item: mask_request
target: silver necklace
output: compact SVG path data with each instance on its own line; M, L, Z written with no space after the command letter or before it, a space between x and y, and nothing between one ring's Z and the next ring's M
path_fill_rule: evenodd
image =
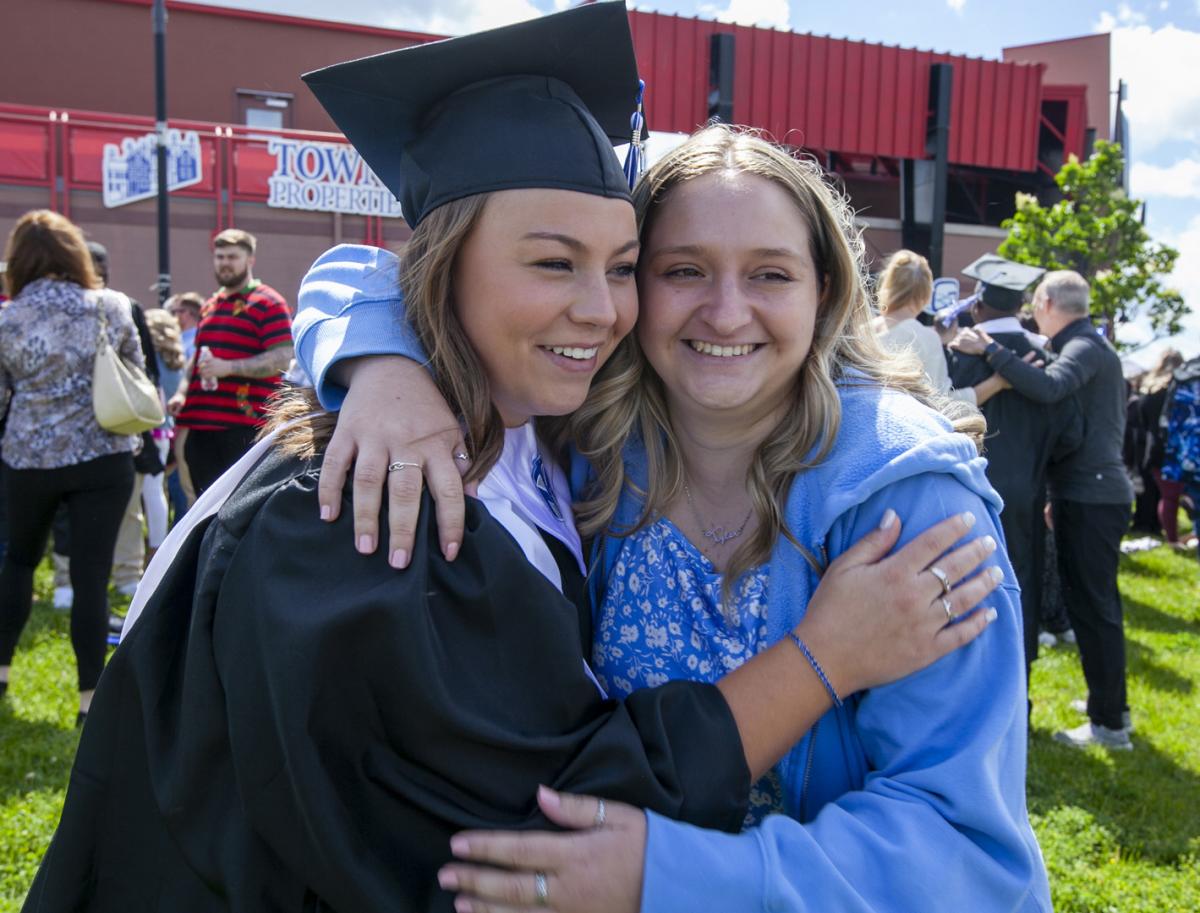
M744 531L753 512L753 507L749 508L738 529L729 529L723 525L715 525L708 528L700 515L686 481L684 481L683 486L688 503L703 536L713 542L717 547L741 536Z

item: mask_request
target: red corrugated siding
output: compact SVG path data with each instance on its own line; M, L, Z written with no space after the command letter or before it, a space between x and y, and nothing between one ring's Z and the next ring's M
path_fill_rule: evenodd
M1066 102L1067 112L1064 134L1064 151L1082 158L1084 150L1086 127L1088 117L1087 102L1087 85L1047 85L1042 87L1042 100Z
M739 122L766 130L773 138L814 149L901 158L924 158L930 64L944 61L954 66L949 160L955 163L1012 170L1035 169L1043 67L971 58L636 11L629 13L639 61L647 85L647 107L651 129L688 133L706 120L710 34L719 31L736 35L734 118Z

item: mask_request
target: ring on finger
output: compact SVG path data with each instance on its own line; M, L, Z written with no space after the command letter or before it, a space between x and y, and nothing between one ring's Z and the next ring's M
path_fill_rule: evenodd
M453 454L453 458L457 461L466 462L470 460L469 454L464 451L459 451Z
M941 586L943 591L942 595L944 596L950 593L952 589L949 579L946 573L935 565L931 565L927 570L937 579Z
M534 873L534 893L536 905L540 907L547 907L549 904L549 898L548 881L546 873L539 871Z
M947 623L953 623L956 617L954 613L953 614L952 604L950 600L944 596L939 597L947 618Z
M415 468L420 469L421 465L415 462L399 461L391 462L387 467L388 473L408 468Z
M594 828L600 828L604 826L606 822L606 807L604 798L598 799L598 804L594 819Z

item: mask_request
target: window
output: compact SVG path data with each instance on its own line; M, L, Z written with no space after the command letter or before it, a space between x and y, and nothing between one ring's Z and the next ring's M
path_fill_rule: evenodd
M294 96L290 93L236 89L237 102L236 121L252 128L285 129L291 127L291 113Z

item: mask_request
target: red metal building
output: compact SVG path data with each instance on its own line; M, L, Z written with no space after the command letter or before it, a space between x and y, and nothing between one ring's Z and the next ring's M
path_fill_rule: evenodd
M1108 36L1010 49L997 61L640 12L630 12L651 127L656 131L689 132L709 118L714 35L732 35L732 121L761 128L778 140L815 155L844 183L863 219L872 253L882 256L904 243L920 247L928 232L924 181L929 175L931 116L930 75L934 63L952 66L944 272L951 274L1004 236L996 226L1011 212L1014 190L1046 192L1049 176L1067 154L1083 154L1091 135L1107 136L1107 110L1095 110L1108 89ZM298 74L334 62L435 39L429 35L168 1L168 85L171 128L180 132L180 179L172 193L172 267L175 290L210 288L208 242L214 232L233 224L260 235L259 274L290 296L312 258L337 240L400 243L408 230L385 202L302 83ZM47 206L66 212L112 251L114 285L143 295L155 277L154 200L138 198L139 140L152 130L153 72L149 0L6 0L6 53L0 56L0 230L30 207Z

